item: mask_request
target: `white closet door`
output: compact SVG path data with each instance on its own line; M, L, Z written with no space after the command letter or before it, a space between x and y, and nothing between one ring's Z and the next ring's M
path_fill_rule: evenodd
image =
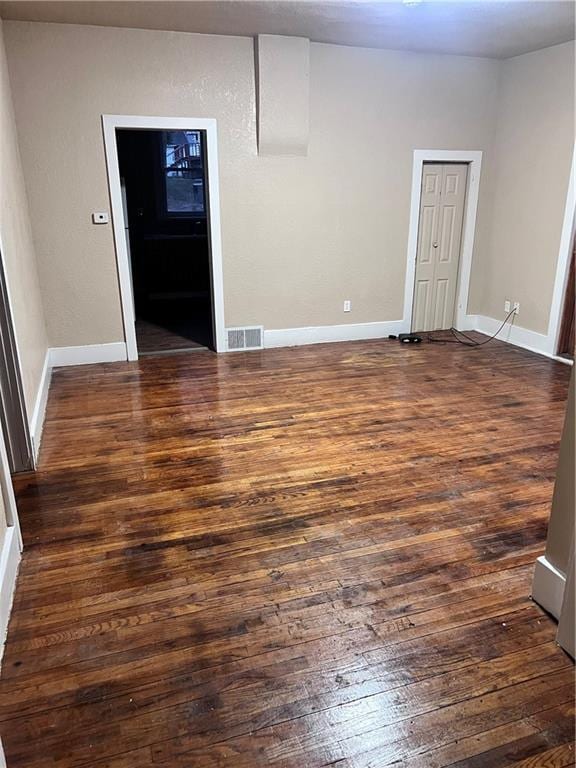
M466 188L467 164L424 164L422 182L412 330L417 331L448 330L453 324L455 311Z

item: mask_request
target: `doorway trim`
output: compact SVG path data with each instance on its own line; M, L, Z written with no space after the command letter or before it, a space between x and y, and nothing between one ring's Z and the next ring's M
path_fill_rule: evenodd
M201 130L206 132L211 267L212 307L214 326L214 340L217 353L226 350L225 337L221 227L218 163L217 122L214 118L170 117L123 115L102 115L102 121L115 246L127 355L128 360L138 360L138 355L132 294L133 290L130 274L129 258L125 239L119 165L116 138L116 129L167 130Z
M576 142L573 149L572 161L569 179L562 227L559 246L559 253L557 261L549 319L548 330L546 337L547 353L553 356L557 355L567 283L575 233L576 221Z
M2 236L0 232L0 270L2 274L0 281L3 285L6 320L9 326L7 330L9 338L7 341L12 348L12 368L11 373L14 378L15 387L14 388L15 402L26 445L26 451L31 467L21 467L18 471L28 471L36 468L38 455L39 444L35 439L35 434L32 426L33 422L29 418L24 390L22 358L15 324L13 308L14 304L8 277L4 245ZM41 378L40 387L45 374L43 369ZM4 441L7 455L8 451L6 440ZM6 438L11 441L11 436L7 434ZM5 413L7 422L9 417Z
M482 159L482 151L462 150L413 150L413 164L406 274L404 301L403 324L406 329L411 329L415 286L415 279L420 211L421 183L424 162L452 162L465 163L469 165L464 216L464 220L459 267L456 312L456 324L460 330L465 330L469 293L472 259L475 235Z

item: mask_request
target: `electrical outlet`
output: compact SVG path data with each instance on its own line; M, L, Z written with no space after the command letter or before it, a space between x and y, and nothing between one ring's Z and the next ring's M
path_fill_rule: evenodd
M345 300L344 302L343 311L346 312L350 312L351 310L351 301L349 300Z
M509 300L505 300L504 307L504 311L507 313L511 312L512 307L511 306L511 301Z
M520 303L518 302L514 302L513 306L514 312L517 316L519 313L520 307Z

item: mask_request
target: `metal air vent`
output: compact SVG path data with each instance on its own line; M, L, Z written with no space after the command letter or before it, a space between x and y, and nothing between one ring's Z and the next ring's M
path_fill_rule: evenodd
M227 347L228 351L235 351L257 349L263 349L263 326L248 327L227 328Z

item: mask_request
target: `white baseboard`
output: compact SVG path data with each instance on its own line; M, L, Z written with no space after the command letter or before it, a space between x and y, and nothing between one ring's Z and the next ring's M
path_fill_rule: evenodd
M515 323L513 324L507 323L499 334L498 339L534 352L548 355L548 336L523 328ZM504 321L481 315L476 315L476 330L490 336L497 332Z
M458 326L458 330L465 331L470 331L479 330L479 316L475 315L467 314L464 318L464 324Z
M390 334L396 334L410 331L403 320L379 322L279 329L268 329L264 331L264 348L283 347L321 343L385 338ZM571 361L550 353L550 344L548 336L514 325L506 324L497 337L500 340L570 365ZM485 315L465 315L464 325L459 329L465 331L477 331L489 336L495 335L503 322Z
M123 361L127 360L126 342L116 342L110 343L90 345L65 347L54 347L49 350L49 361L51 367L57 367L90 364L109 362Z
M497 339L569 365L573 362L553 354L550 350L550 340L548 336L522 327L516 324L507 323L498 335ZM466 315L466 327L460 330L475 330L489 336L495 334L501 326L503 321L483 315Z
M563 598L566 581L566 576L553 566L547 559L545 554L537 559L535 569L532 588L532 598L536 602L550 614L558 619L561 612Z
M7 528L0 555L0 661L2 657L13 599L19 562L21 556L19 539L15 526Z
M264 330L264 348L282 347L334 342L385 338L390 334L397 334L410 331L403 320L377 322ZM46 367L48 372L54 367L79 365L127 360L126 342L109 343L80 346L49 348ZM571 362L550 353L548 337L521 327L507 325L498 336L498 339L557 360L564 363ZM492 336L500 327L501 321L483 315L466 315L465 324L460 330L475 330ZM42 419L35 419L34 426L40 423ZM39 415L42 408L38 408Z
M35 467L37 463L44 423L52 370L50 362L50 352L48 349L46 353L35 404L30 423L30 432L33 450L33 456Z
M405 333L405 326L403 320L378 322L307 327L264 330L264 348L295 346L331 342L375 339L384 338L391 334Z

